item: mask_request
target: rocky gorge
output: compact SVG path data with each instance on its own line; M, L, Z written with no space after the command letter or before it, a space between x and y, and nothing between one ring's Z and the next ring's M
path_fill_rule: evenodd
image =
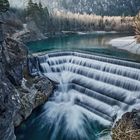
M46 101L53 90L53 84L48 78L39 76L33 77L29 75L27 62L28 56L28 51L26 47L23 43L14 40L14 39L10 38L6 38L2 44L0 48L0 101L0 139L3 140L15 140L16 138L14 132L14 127L18 126L18 125L30 115L33 109L42 104Z
M0 88L1 86L0 93L0 140L15 140L16 138L14 132L14 128L20 125L21 122L27 119L35 108L42 104L46 102L46 101L53 91L54 87L54 83L47 78L38 74L38 65L35 57L29 56L27 47L22 43L18 41L8 37L4 41L1 46L0 55ZM123 140L131 138L134 140L139 140L140 136L139 129L140 128L139 121L140 119L139 110L133 110L132 112L128 112L121 117L123 118L116 122L116 123L112 129L112 140ZM33 76L31 74L34 72ZM35 70L33 71L31 72L31 70Z
M40 39L44 39L44 36L39 32L32 21L26 25L21 28L23 29L17 29L15 33L15 28L11 27L10 28L5 25L4 29L8 29L4 32L10 34L8 35L13 37L7 37L3 42L0 47L0 135L0 140L15 140L16 138L14 132L14 128L20 125L21 122L27 119L35 108L42 104L46 102L46 101L53 91L54 85L52 81L45 77L37 74L37 64L35 60L34 62L35 57L30 57L27 47L20 41L27 42ZM134 111L124 114L120 120L116 124L112 130L112 140L123 140L127 139L138 140L140 139L139 126L140 117L138 109ZM31 75L30 71L30 67L34 67L35 74ZM8 33L11 32L11 34Z

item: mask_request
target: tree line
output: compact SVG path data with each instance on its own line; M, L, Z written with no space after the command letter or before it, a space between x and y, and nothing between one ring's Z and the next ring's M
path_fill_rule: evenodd
M32 0L29 0L27 8L25 10L25 18L29 20L33 20L36 24L39 29L44 33L49 32L69 31L95 31L99 30L104 31L111 31L124 32L128 31L130 32L132 31L132 27L133 17L129 16L98 16L94 14L78 13L67 12L59 11L54 11L50 13L49 12L47 7L43 7L41 3L42 2L36 3L32 2Z
M108 31L127 32L133 32L133 27L134 18L131 16L124 16L126 15L118 16L106 16L93 14L81 13L76 13L64 11L55 11L49 12L48 8L43 6L41 2L36 3L31 0L28 0L28 4L26 8L22 10L18 9L10 8L11 12L9 13L13 13L19 18L15 19L12 23L8 22L11 24L19 27L19 28L23 26L22 24L28 24L28 22L33 21L37 27L44 35L46 34L58 32L67 31L76 31L74 32L81 31ZM8 3L6 7L10 7L9 6L8 0L0 0L0 6L3 7L1 3L5 1L7 3Z

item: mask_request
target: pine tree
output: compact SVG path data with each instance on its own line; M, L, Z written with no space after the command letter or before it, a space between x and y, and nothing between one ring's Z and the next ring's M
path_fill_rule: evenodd
M33 4L32 0L29 0L28 5L28 7L32 7L33 5Z
M38 5L39 7L39 9L43 9L42 3L40 1Z
M8 0L0 0L0 12L6 12L8 10L10 6Z
M33 12L34 2L33 4L32 0L29 0L27 8L27 14L28 16L32 16L32 15L34 11Z

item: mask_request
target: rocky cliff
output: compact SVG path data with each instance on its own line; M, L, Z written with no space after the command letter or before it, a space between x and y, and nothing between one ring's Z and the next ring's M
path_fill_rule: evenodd
M44 39L46 38L37 26L35 22L30 18L25 19L27 20L25 24L23 20L20 20L23 18L17 13L19 12L20 14L20 10L15 11L11 9L10 10L4 13L3 12L3 16L0 15L0 43L2 39L1 36L2 38L2 31L4 36L3 38L9 36L7 37L11 37L16 40L24 42L34 41L37 40ZM4 24L1 24L2 23Z
M32 77L29 75L27 62L28 56L28 51L25 45L24 44L14 40L11 38L6 38L0 48L0 135L0 140L15 140L16 138L14 134L14 127L17 126L30 115L33 109L40 105L44 103L52 92L53 90L53 85L50 80L44 77L39 76L35 77Z
M16 89L6 76L5 73L5 71L3 67L2 62L0 62L0 135L1 133L0 138L2 140L15 140L14 130L13 119L15 115L17 110L19 109L18 106L19 108L18 99L18 93Z

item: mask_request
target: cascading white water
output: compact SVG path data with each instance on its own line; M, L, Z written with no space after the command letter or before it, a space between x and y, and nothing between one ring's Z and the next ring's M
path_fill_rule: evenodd
M73 140L94 140L96 136L95 131L99 126L108 127L112 125L116 118L120 116L123 113L135 107L140 107L140 64L123 60L119 60L112 58L75 52L59 52L55 53L51 53L47 55L38 56L40 66L43 74L52 80L58 83L58 85L54 93L54 94L46 104L44 108L45 112L41 117L44 123L43 122L42 128L49 125L49 130L53 130L50 136L50 140L56 140L59 134L60 140L72 139ZM62 134L60 137L60 133Z

